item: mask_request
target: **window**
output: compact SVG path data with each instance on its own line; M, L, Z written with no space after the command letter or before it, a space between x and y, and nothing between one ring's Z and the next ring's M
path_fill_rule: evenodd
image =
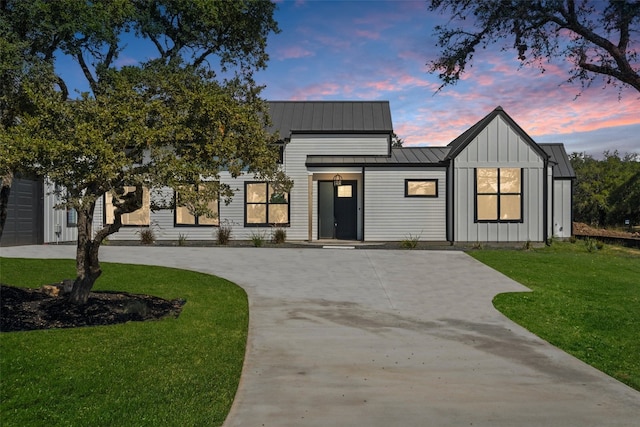
M66 213L66 217L67 227L77 227L77 211L73 208L67 208Z
M476 168L476 222L522 222L522 181L521 177L522 171L518 168Z
M289 193L275 193L271 185L265 182L247 182L245 185L245 226L258 226L289 225Z
M405 197L438 197L438 179L426 179L422 180L414 179L405 179Z
M354 187L350 184L346 184L348 185L341 185L337 186L337 197L340 198L351 198L353 193L352 191L352 187Z
M122 216L122 222L123 226L146 226L150 225L150 200L149 191L147 188L143 188L143 193L142 208L130 213L124 214ZM112 224L114 220L114 207L112 201L113 193L110 192L105 195L105 224ZM129 186L125 188L125 194L127 194L135 191L135 187Z
M219 226L219 200L211 200L207 206L213 212L213 217L203 216L195 216L190 213L188 207L184 206L177 206L180 202L180 193L176 192L175 224L179 226ZM204 187L199 186L199 191Z

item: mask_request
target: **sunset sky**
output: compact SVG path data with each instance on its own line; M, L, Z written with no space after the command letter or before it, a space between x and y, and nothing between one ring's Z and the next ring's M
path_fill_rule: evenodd
M429 12L426 1L280 1L275 16L283 32L269 38L270 61L267 70L257 75L257 81L267 86L263 95L270 100L389 100L396 133L405 140L405 146L426 145L445 145L499 105L528 133L538 142L564 142L568 152L577 151L599 155L605 150L617 149L621 152L640 152L640 93L629 87L620 93L614 88L603 89L601 81L582 93L580 85L564 83L568 76L569 66L559 59L548 65L545 74L540 74L536 68L520 68L514 51L501 52L501 47L508 42L500 41L489 49L478 53L472 67L462 82L437 92L440 83L437 76L427 73L426 63L438 55L433 34L435 25L446 22L449 17Z
M267 48L270 58L267 69L254 75L259 84L266 86L262 96L269 100L390 100L394 129L407 146L444 146L499 105L537 142L563 142L568 152L585 152L599 157L605 149L640 153L640 93L634 89L606 87L600 80L583 92L579 83L567 84L570 66L562 59L553 60L542 75L536 68L520 68L514 50L501 50L509 41L501 41L477 53L472 66L457 85L438 91L440 84L438 77L427 72L427 62L438 57L434 25L448 22L448 17L428 11L426 1L382 1L280 0L275 15L282 32L269 37ZM120 65L131 64L147 59L152 50L137 45L134 39L118 60ZM79 67L68 59L59 59L65 75L78 82L83 79Z

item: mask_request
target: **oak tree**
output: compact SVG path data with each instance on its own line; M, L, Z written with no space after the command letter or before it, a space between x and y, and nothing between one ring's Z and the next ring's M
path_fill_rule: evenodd
M589 86L598 77L604 78L605 85L633 87L640 92L640 69L638 62L640 19L640 2L632 0L593 1L589 0L464 0L430 0L430 10L451 14L448 24L435 26L440 56L428 64L431 72L437 72L444 86L457 83L467 67L471 67L476 53L504 39L503 50L514 49L521 64L538 66L544 73L546 64L553 58L563 58L572 65L569 82L580 81L583 88Z
M274 137L266 132L268 117L265 103L260 97L261 88L253 81L253 73L265 67L268 59L265 49L268 34L280 31L273 18L274 4L266 0L222 2L213 0L189 1L177 0L93 2L81 0L35 1L5 0L0 3L1 11L13 38L43 62L55 65L54 59L63 55L73 59L90 90L68 97L75 82L66 81L60 70L55 69L57 99L26 85L24 89L35 106L35 111L23 111L10 133L16 144L33 147L36 154L35 162L25 158L23 164L57 184L60 208L73 208L78 212L77 275L70 298L74 303L85 303L101 270L98 255L102 241L122 227L122 216L142 208L144 190L167 196L166 187L180 191L180 198L194 215L215 215L208 208L209 201L218 197L229 201L234 189L218 183L222 169L234 177L246 173L255 174L285 188L292 184L278 169ZM123 65L119 61L123 48L134 39L147 42L148 52L145 60L132 65ZM92 228L96 205L105 196L114 206L112 223L98 230ZM166 198L156 197L155 208L169 208L174 200L171 191Z

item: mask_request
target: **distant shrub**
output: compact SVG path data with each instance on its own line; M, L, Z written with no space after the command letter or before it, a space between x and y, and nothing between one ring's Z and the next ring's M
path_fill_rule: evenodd
M266 236L264 231L260 232L254 232L252 233L250 238L254 247L262 247L266 239Z
M224 220L217 229L216 234L216 240L219 245L227 245L231 239L232 231L232 225L228 220Z
M420 239L420 235L415 235L415 236L410 233L405 239L400 242L400 244L401 248L406 249L415 249L417 246Z
M276 228L273 230L272 237L272 242L276 244L280 244L285 242L286 240L286 230L282 228Z
M185 246L187 241L187 235L180 233L178 237L178 245L181 246Z
M144 245L150 245L154 243L156 239L155 234L152 229L148 228L144 228L139 230L140 242Z

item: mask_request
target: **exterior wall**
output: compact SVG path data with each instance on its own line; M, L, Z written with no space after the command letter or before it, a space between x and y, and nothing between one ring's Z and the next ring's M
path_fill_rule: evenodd
M310 175L312 180L310 207L311 207L311 240L319 240L318 221L318 190L318 181L331 181L334 175L338 173L343 177L343 181L357 181L357 240L363 240L363 227L364 221L363 212L364 200L362 172L361 168L326 168L310 169L309 177ZM308 234L309 230L307 228L307 236L303 238L294 240L309 240ZM308 224L309 211L307 209L307 219L306 224Z
M289 198L290 226L286 228L288 240L307 240L309 233L309 203L308 178L310 173L305 166L307 155L387 155L389 148L388 135L294 135L285 149L283 169L294 182ZM254 180L253 176L244 176L234 179L227 173L223 172L219 175L221 182L229 184L236 191L230 205L225 205L224 201L220 201L219 216L221 224L226 224L232 227L232 239L247 240L255 233L265 232L269 237L273 229L269 227L244 227L244 182ZM174 226L174 210L163 210L150 213L150 226L159 240L177 240L181 234L189 240L215 240L218 227L204 226L194 227ZM359 211L358 220L359 238L362 238L362 186L361 175L348 175L350 168L340 168L335 170L326 170L322 172L331 173L330 177L317 176L313 187L312 202L314 239L317 239L317 179L331 179L335 173L341 173L345 179L358 179L358 207ZM113 240L139 240L139 227L122 227L120 231L109 238ZM94 221L94 231L102 227L103 217L103 200L99 200Z
M308 182L310 172L305 165L307 155L387 155L389 148L388 135L294 135L285 149L284 158L284 170L295 183L290 194L290 216L291 226L287 231L287 238L293 240L309 240L309 205ZM335 167L331 169L323 169L314 171L330 174L330 177L314 177L311 199L312 205L312 240L317 239L317 202L317 179L331 179L335 173L340 173L344 180L360 178L346 174L359 173L361 169ZM361 198L362 182L358 181L359 196L359 214L358 223L359 237L361 240L362 221L360 217L362 210Z
M422 241L446 241L446 168L366 168L365 173L364 206L365 229L364 238L368 241L399 241L412 237L418 237ZM405 179L438 179L438 197L405 197Z
M475 242L479 241L496 242L544 241L545 196L544 191L545 169L544 160L498 115L469 145L456 156L453 163L453 206L451 210L454 240L461 242ZM474 223L475 201L475 171L477 167L522 168L523 192L522 214L523 223Z
M44 216L44 243L72 242L77 241L77 226L69 226L67 223L67 214L66 209L56 209L55 207L60 201L58 197L53 193L54 187L51 183L45 184L44 203L44 212L47 212Z
M564 238L572 237L572 181L569 179L555 179L553 185L553 236Z

